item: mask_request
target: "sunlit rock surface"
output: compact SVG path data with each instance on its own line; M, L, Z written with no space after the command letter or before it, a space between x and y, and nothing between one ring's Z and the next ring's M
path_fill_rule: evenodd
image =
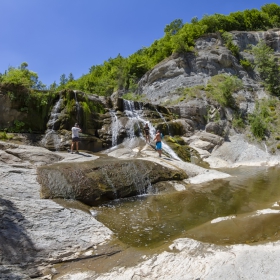
M111 270L112 272L97 276L92 279L105 280L114 279L118 280L129 279L160 279L165 280L169 279L178 280L184 280L203 279L207 280L218 279L229 279L233 280L248 279L254 279L258 280L265 279L278 279L279 272L278 267L280 251L280 243L278 242L264 245L252 246L247 245L221 246L199 242L191 239L177 239L170 247L170 251L156 255L134 267L122 267ZM78 279L87 279L85 274ZM70 278L58 278L61 279L72 279Z
M211 168L231 167L246 166L274 166L280 164L280 157L272 155L266 151L266 147L264 144L263 149L255 145L249 143L245 140L243 135L236 135L229 137L229 141L225 141L223 145L214 150L211 155L204 161L208 162Z
M55 263L67 259L76 259L80 252L88 248L99 244L110 238L112 233L110 230L97 221L88 213L75 209L69 209L61 206L51 200L44 200L40 199L40 186L36 179L37 175L36 166L59 161L63 159L68 160L78 159L77 155L53 153L43 148L11 144L0 141L1 152L0 155L0 180L1 184L0 205L0 256L1 260L0 271L0 279L31 279L28 277L37 277L41 275L43 267L51 263Z

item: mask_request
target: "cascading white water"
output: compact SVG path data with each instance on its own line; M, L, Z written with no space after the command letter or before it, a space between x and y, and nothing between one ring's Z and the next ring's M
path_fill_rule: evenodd
M170 130L169 126L167 122L163 116L157 109L158 108L154 107L157 112L162 120L164 121L167 126L168 130L168 134L170 135Z
M112 139L112 147L116 146L117 145L118 135L120 127L120 123L116 114L115 111L111 110L110 112L111 118L111 123Z
M265 151L268 155L268 151L266 143L264 142Z
M60 110L63 99L62 100L61 96L53 108L51 112L50 118L47 124L47 130L43 139L42 138L41 143L45 148L45 146L54 145L52 146L56 149L54 150L58 150L60 145L61 141L60 137L59 137L54 129L55 123L57 120L60 114Z
M108 175L108 170L104 169L102 169L102 173L105 179L108 184L112 189L112 193L113 192L115 197L117 197L117 192L115 187L112 181Z
M143 136L141 130L141 128L140 123L144 121L140 121L138 112L135 110L134 103L133 101L123 100L124 102L124 112L129 119L129 121L127 125L129 128L128 132L129 136L129 139L131 139L135 137L135 125L139 133L142 138Z
M144 139L143 135L141 131L140 123L144 125L146 123L147 123L150 129L150 136L152 140L154 138L156 134L156 130L154 126L152 125L150 121L144 119L139 115L142 111L141 109L137 111L134 106L134 101L124 100L124 105L125 111L124 111L126 115L130 120L131 121L127 124L130 125L129 132L129 139L131 139L136 136L135 135L134 125L136 124L137 125L140 132L140 137ZM182 161L177 155L169 146L162 142L162 149L174 159L181 161Z
M131 162L128 164L121 167L120 171L129 181L133 182L134 187L137 191L138 195L140 195L155 194L156 192L155 188L152 186L151 181L149 175L149 169L146 164L142 161L138 161L137 164L133 162Z

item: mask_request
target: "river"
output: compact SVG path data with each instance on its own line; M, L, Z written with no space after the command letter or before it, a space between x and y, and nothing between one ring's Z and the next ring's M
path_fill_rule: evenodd
M200 185L190 185L186 191L141 196L117 200L103 206L91 208L96 215L96 219L103 223L115 233L118 239L129 246L154 248L163 244L172 242L175 238L187 237L206 242L221 244L253 243L279 239L280 203L280 168L254 167L244 167L233 169L226 169L220 170L233 176L223 180L216 180Z

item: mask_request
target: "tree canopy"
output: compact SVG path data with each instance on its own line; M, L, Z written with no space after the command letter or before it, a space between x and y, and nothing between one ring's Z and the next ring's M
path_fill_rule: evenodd
M272 28L280 27L280 6L274 3L262 6L260 10L255 9L233 12L228 15L218 14L208 15L204 15L200 20L196 17L192 18L190 23L183 23L182 19L176 19L165 26L163 37L155 41L148 47L144 47L134 53L125 59L120 54L114 58L110 58L101 65L94 65L90 68L88 73L75 80L71 72L68 77L63 73L60 77L60 82L58 86L55 82L49 88L60 90L66 88L81 90L90 93L101 95L111 95L115 90L122 89L129 91L135 90L138 81L147 71L151 69L157 64L174 53L178 53L192 51L195 44L195 40L204 34L208 33L219 32L223 33L235 30L244 31L252 31L265 30ZM10 67L6 73L0 75L0 81L21 83L32 88L37 87L41 88L45 86L40 82L39 84L37 74L27 69L27 64L23 63L19 68ZM236 51L230 40L227 40L227 45L232 51Z
M1 82L4 83L12 83L17 85L19 84L24 86L28 88L39 89L45 89L46 87L42 82L38 80L38 74L28 69L28 64L24 61L18 68L10 67L8 69L5 73L1 75Z

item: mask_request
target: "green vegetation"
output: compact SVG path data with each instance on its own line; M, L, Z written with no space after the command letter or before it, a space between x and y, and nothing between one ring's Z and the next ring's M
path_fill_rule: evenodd
M185 143L183 139L182 139L178 136L170 137L172 136L165 136L164 138L164 142L170 146L175 153L183 160L187 162L190 162L191 160L191 148L187 145Z
M221 74L211 77L206 87L201 85L188 88L180 88L175 90L177 91L172 93L180 96L176 100L170 101L170 100L164 103L165 106L170 105L175 105L179 103L184 101L186 102L192 99L199 98L203 98L203 95L206 93L207 98L214 100L224 107L228 107L235 108L235 101L232 94L243 88L243 84L241 80L235 76L233 76L226 74Z
M221 14L205 15L201 19L193 18L190 23L185 23L180 19L176 19L169 24L164 29L164 35L161 39L156 40L148 47L144 47L126 58L122 57L120 54L114 58L110 58L101 65L94 65L90 68L88 73L75 80L72 72L68 76L61 74L59 85L55 82L49 86L49 90L58 91L65 89L76 89L87 93L108 96L118 89L124 89L130 92L135 92L139 79L149 70L157 64L174 53L178 53L192 51L195 44L195 40L204 34L216 32L221 32L227 46L237 58L239 54L238 47L233 44L232 39L232 35L228 32L233 30L248 31L266 30L270 28L280 27L280 7L276 4L265 4L260 10L254 9L235 12L225 15ZM0 83L8 83L21 84L28 88L43 90L47 89L45 85L38 80L38 74L27 69L28 64L24 62L19 68L10 67L5 73L0 75ZM274 94L279 94L279 88L275 88L275 82L278 78L273 79L273 75L267 74L264 79L268 89ZM248 61L244 60L240 62L245 69L251 66ZM276 68L272 68L275 74ZM259 69L263 69L260 64ZM273 62L270 58L269 63Z
M239 61L241 65L245 70L249 70L253 68L253 67L250 61L246 59L242 59Z
M13 139L14 135L10 133L6 133L6 131L2 132L0 132L0 139L4 141L7 140Z
M49 113L53 105L57 95L54 91L42 91L35 89L29 89L20 84L19 85L11 84L6 84L1 86L1 91L9 97L12 103L12 107L23 113L18 121L17 119L13 124L9 126L8 131L11 132L26 132L31 130L38 131L45 131L45 125L47 121Z
M280 77L280 69L278 64L278 60L275 57L274 52L271 48L266 45L264 41L260 41L257 45L257 46L252 47L252 51L255 57L255 64L266 89L272 94L278 96L280 96L280 83L279 85Z
M263 139L266 133L268 133L270 126L273 122L273 120L272 116L276 113L272 111L269 106L268 106L270 102L274 102L271 100L262 100L258 102L256 102L255 111L248 117L252 134L256 137L260 139Z
M233 120L232 121L232 125L234 128L238 128L241 129L245 128L245 123L241 115L237 113L234 116Z
M124 94L122 97L123 99L128 100L135 101L139 101L137 102L143 101L143 99L142 95L136 94L129 92L131 93Z
M34 72L27 69L28 65L26 62L23 62L18 68L10 67L8 69L2 76L1 74L1 80L0 78L1 83L4 83L17 85L21 85L27 88L37 89L41 90L46 89L46 87L42 82L38 80L38 74Z
M218 102L221 106L234 108L235 106L235 102L231 94L239 90L243 87L242 81L238 78L234 76L230 76L225 74L221 74L219 75L213 76L210 80L205 90L207 91L207 97L213 99Z
M161 105L168 106L176 105L179 103L184 101L185 102L189 101L189 100L197 98L201 98L203 97L203 93L205 89L203 85L198 85L198 86L182 88L177 88L173 93L172 91L172 95L179 95L179 97L177 99L173 100L168 100L162 103L164 104Z
M254 9L230 13L229 15L216 14L212 15L204 15L200 21L198 18L193 18L190 23L184 23L180 18L173 21L164 28L164 35L161 39L156 40L148 47L144 47L127 58L122 57L120 54L114 58L110 58L101 65L95 65L90 68L88 73L75 80L71 72L67 78L64 73L60 78L60 83L56 90L61 90L67 88L80 90L84 92L107 96L111 94L118 89L124 89L134 93L138 81L147 71L151 69L157 64L174 53L192 51L195 43L195 40L204 34L216 32L222 33L226 45L237 58L239 51L232 41L232 36L228 32L233 30L246 31L252 31L265 30L276 27L280 27L280 7L276 4L265 4L260 10ZM246 70L251 65L244 59L241 63ZM56 83L50 86L56 89Z
M228 32L224 32L223 34L222 32L222 38L224 39L226 47L230 50L235 57L239 58L239 50L238 46L233 43L233 36L232 34Z

